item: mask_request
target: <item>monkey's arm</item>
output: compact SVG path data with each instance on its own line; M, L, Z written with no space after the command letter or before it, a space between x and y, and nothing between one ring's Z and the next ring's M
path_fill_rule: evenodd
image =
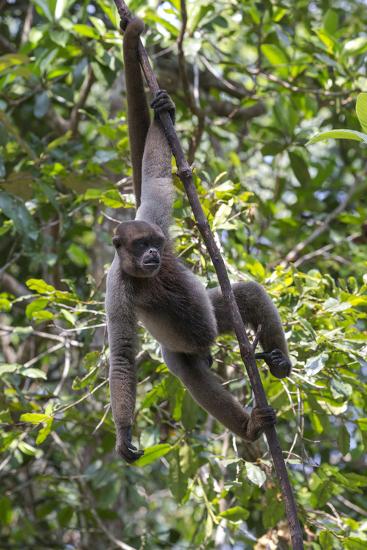
M261 408L255 407L249 415L235 398L221 384L218 378L209 369L207 360L199 357L170 351L162 347L163 357L170 371L180 379L190 392L195 401L231 431L247 441L254 441L262 434L265 428L274 425L276 421L275 412L271 407Z
M110 357L110 364L109 377L112 413L116 429L116 450L127 462L132 462L144 454L131 444L131 427L133 423L136 395L135 349L136 345L136 321L132 301L132 292L121 278L119 263L116 255L107 276L106 301L107 322Z
M168 95L164 90L160 90L154 99L152 105L155 110L156 115L149 129L146 141L143 159L142 172L142 186L141 205L136 214L136 219L156 224L159 226L167 237L171 219L171 214L174 197L174 191L172 183L172 179L171 160L172 154L163 130L156 114L164 110L169 112L174 120L174 105Z
M125 75L127 98L127 105L129 137L133 172L134 191L136 202L136 206L139 207L141 198L142 162L145 142L150 123L150 118L138 56L138 44L140 35L144 29L144 24L140 19L136 18L129 23L124 34L123 46Z

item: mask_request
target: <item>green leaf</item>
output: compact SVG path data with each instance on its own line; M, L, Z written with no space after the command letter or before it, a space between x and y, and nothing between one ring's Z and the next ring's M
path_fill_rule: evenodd
M22 54L16 53L11 53L0 56L0 72L1 72L13 66L25 64L30 62L29 58L26 56Z
M95 380L98 373L98 367L95 367L89 371L82 379L78 376L75 377L72 384L72 389L76 391L77 391L84 388L89 384L91 384Z
M353 388L352 385L339 378L334 377L332 379L330 388L333 396L336 399L341 399L345 400L350 398L351 397L353 392Z
M4 374L12 373L16 371L22 365L16 364L12 364L4 363L0 365L0 376Z
M275 528L278 522L285 517L285 508L284 503L279 497L279 492L277 488L272 488L266 492L267 504L263 512L262 517L262 521L265 528L268 529Z
M132 464L135 466L141 467L149 464L164 456L174 448L168 444L158 444L153 446L149 447L144 450L144 455Z
M76 33L82 36L89 38L95 39L99 39L99 33L94 28L87 25L81 24L74 24L72 28Z
M319 542L322 550L333 550L334 546L335 539L330 531L322 531L319 536Z
M266 480L266 475L263 470L254 464L250 462L245 462L246 466L246 470L247 478L253 483L259 487L263 485Z
M328 9L325 14L324 18L323 19L323 24L324 28L327 32L330 35L334 35L336 32L338 28L339 20L338 14L335 10L329 9Z
M366 548L367 540L355 537L348 537L350 538L345 538L342 540L343 546L343 550L365 550Z
M344 45L344 52L347 54L354 55L358 55L363 53L367 51L367 37L362 36L347 41Z
M356 111L359 121L364 132L367 132L367 93L363 92L365 93L360 93L357 98L356 107Z
M216 213L215 214L212 225L214 231L219 229L222 228L222 229L226 228L226 225L229 217L231 213L232 207L229 205L224 203L219 206L219 207Z
M90 258L86 251L78 245L74 243L72 244L71 244L67 250L67 254L71 261L75 264L80 267L84 267L89 265L90 263Z
M49 298L38 298L33 301L29 304L27 305L26 310L26 315L29 319L33 319L33 314L42 310L47 306L49 302Z
M35 291L40 294L49 294L55 292L55 288L51 285L47 284L44 280L40 279L28 279L26 282L27 287L30 289Z
M54 315L52 312L45 310L41 310L43 311L37 311L33 313L33 320L37 321L38 322L49 321L53 319L54 319Z
M289 62L288 57L284 51L281 48L274 44L261 44L261 50L270 63L271 65L275 66L278 70L279 74L284 77L288 77L288 66Z
M44 117L48 111L49 110L50 102L47 92L43 92L39 94L37 94L35 102L34 110L34 114L36 118L40 119Z
M231 508L230 508L219 514L219 517L225 518L230 520L233 521L242 521L246 520L249 516L249 511L244 508L240 506L236 506Z
M38 378L46 380L47 376L45 372L40 369L36 368L26 368L19 372L23 376L35 379L39 379Z
M350 436L348 431L344 424L342 424L339 428L337 441L338 445L338 447L343 456L347 454L349 452L350 446Z
M50 10L49 2L46 0L33 0L34 2L41 12L50 22L53 21L53 16Z
M322 141L329 139L348 139L357 141L367 143L367 134L360 132L352 130L344 129L339 129L335 130L332 130L320 132L311 138L306 144L307 145L313 144Z
M20 416L20 420L24 422L27 422L33 424L38 424L42 422L48 422L52 420L52 418L50 415L38 413L25 413Z
M30 239L35 240L38 238L39 232L37 227L31 215L26 207L25 207L23 202L7 193L3 191L0 191L0 210L2 210L5 216L12 220L16 229L27 241Z
M367 417L365 418L360 418L356 420L357 423L361 431L366 431L367 433Z
M6 496L2 496L0 499L0 522L5 525L10 525L12 521L13 515L12 504L10 498Z
M309 358L306 362L305 366L306 374L310 376L314 376L324 368L329 356L327 353L323 353L319 355Z
M304 159L299 153L293 152L288 153L292 170L297 179L301 184L305 185L309 183L311 178L309 172L307 164Z
M43 443L50 433L52 428L53 420L53 418L50 418L50 420L46 421L44 425L39 431L36 440L36 444L39 445Z
M182 502L186 494L187 490L188 482L188 478L182 470L180 463L180 457L179 452L180 451L176 450L173 456L170 457L169 477L170 481L170 489L173 495L178 502Z

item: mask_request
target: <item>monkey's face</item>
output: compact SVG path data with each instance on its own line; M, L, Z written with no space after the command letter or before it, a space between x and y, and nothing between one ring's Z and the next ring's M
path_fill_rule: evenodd
M140 221L122 222L116 229L113 239L113 244L116 250L120 261L120 265L123 272L133 277L140 278L155 277L158 273L161 266L161 259L165 244L165 238L159 227L149 223Z

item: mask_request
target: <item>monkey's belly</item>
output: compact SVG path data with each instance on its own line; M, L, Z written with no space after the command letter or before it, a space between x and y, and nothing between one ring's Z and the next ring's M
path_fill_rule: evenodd
M151 335L161 344L169 350L177 352L193 354L205 354L213 343L216 335L216 326L209 317L207 324L202 318L200 327L185 326L184 322L180 320L176 323L174 319L160 315L155 315L143 310L138 310L138 318Z

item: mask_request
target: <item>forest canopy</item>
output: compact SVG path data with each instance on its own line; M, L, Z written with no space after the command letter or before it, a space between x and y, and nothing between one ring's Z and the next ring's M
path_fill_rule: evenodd
M235 438L197 406L177 379L168 372L156 341L140 328L136 434L146 453L136 466L124 465L114 452L114 429L109 403L104 301L105 275L113 257L112 236L116 222L134 218L119 16L112 0L78 2L71 0L0 0L0 437L0 548L255 548L288 548L289 536L281 495L265 439L249 445ZM307 548L360 550L367 545L366 459L367 243L366 143L367 123L366 36L367 15L364 1L180 1L131 1L128 8L146 22L144 42L161 85L176 101L176 128L194 172L196 188L232 280L257 281L264 285L280 311L293 363L291 379L275 380L259 362L264 389L278 416L277 430L296 498ZM194 219L181 182L175 176L174 234L177 254L209 288L217 284L215 273ZM213 350L213 369L241 402L253 404L251 391L233 335L222 337Z

